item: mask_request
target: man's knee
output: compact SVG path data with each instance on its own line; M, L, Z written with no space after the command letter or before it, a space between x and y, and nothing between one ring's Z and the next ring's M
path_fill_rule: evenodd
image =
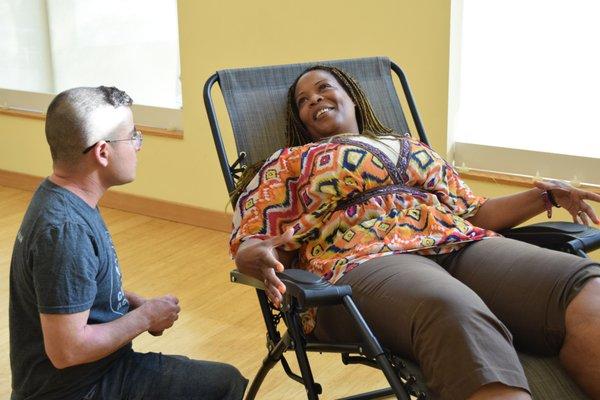
M213 394L215 399L234 400L238 400L242 398L248 381L241 374L237 368L229 364L214 362L203 362L205 363L209 363L209 367L206 369L210 372L202 377L205 381L203 386L207 392Z
M154 354L143 355L144 358L155 355L150 364L151 369L155 369L155 376L148 378L158 380L151 385L158 385L160 394L157 398L200 398L210 400L214 399L235 400L240 400L244 393L247 381L236 368L228 364L217 362L191 359L185 356ZM149 369L146 364L144 370Z
M221 363L215 363L215 374L221 381L230 383L225 386L235 386L240 383L248 381L241 375L239 370L235 367L229 364Z

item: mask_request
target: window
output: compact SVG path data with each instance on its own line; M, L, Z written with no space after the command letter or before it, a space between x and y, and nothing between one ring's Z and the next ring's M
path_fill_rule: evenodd
M53 95L71 87L107 85L116 86L130 94L136 105L136 123L169 129L180 129L181 94L176 0L8 0L0 3L0 34L3 39L0 43L0 95L3 107L39 112L44 112Z
M600 3L593 0L575 0L568 2L553 0L464 0L452 1L451 72L449 127L450 133L449 142L453 142L453 156L457 164L480 169L529 175L533 175L600 184L600 126L596 116L600 107L600 54L595 50L600 32Z

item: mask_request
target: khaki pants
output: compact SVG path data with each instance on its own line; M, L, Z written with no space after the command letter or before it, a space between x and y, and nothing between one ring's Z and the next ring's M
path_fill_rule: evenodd
M491 238L469 244L454 253L430 257L408 254L385 256L367 261L345 275L338 281L338 285L349 284L353 290L353 297L366 320L384 346L419 363L430 389L443 399L465 399L484 384L498 382L528 390L527 382L514 348L539 355L557 355L565 335L564 313L569 302L578 293L589 278L600 276L600 266L593 261L504 238ZM360 340L349 317L339 306L319 308L314 334L319 340L337 342Z

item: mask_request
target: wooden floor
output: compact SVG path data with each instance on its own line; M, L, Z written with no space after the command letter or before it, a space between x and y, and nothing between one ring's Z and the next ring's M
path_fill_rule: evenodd
M171 293L179 297L182 311L175 326L157 338L145 333L133 341L135 350L143 352L152 351L170 354L183 354L193 358L215 360L234 364L248 380L253 378L266 352L264 330L254 289L228 282L228 272L233 266L228 254L228 234L111 209L103 209L102 213L113 236L123 272L125 289L148 297ZM9 337L8 330L8 282L11 254L15 235L31 196L28 192L0 186L0 311L0 399L8 399L10 395ZM357 392L381 388L386 384L379 372L364 366L344 366L337 355L310 354L315 379L323 386L323 399L343 397ZM286 378L280 366L276 366L267 377L258 395L258 399L305 399L303 386Z

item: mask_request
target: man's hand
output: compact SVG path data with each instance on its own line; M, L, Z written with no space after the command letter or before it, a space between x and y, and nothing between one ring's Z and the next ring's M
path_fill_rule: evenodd
M289 228L283 234L267 240L248 240L241 245L235 257L235 262L238 269L243 273L257 278L263 281L265 285L265 291L268 297L275 306L279 307L282 299L282 295L286 290L285 286L276 275L276 272L283 272L284 266L279 259L277 248L292 241L293 233L293 228Z
M140 307L139 310L147 316L149 323L148 332L155 336L161 336L164 330L170 328L178 318L178 315L180 311L179 300L174 296L170 295L166 295L161 297L146 300Z
M138 308L144 304L149 300L133 292L125 291L125 295L128 301L130 306L128 311L132 311ZM161 336L165 330L148 330L148 334L149 333L154 336ZM176 302L178 300L172 296L169 296L175 299Z
M129 304L129 311L131 311L139 307L147 301L145 298L135 293L127 291L125 291L125 296Z

